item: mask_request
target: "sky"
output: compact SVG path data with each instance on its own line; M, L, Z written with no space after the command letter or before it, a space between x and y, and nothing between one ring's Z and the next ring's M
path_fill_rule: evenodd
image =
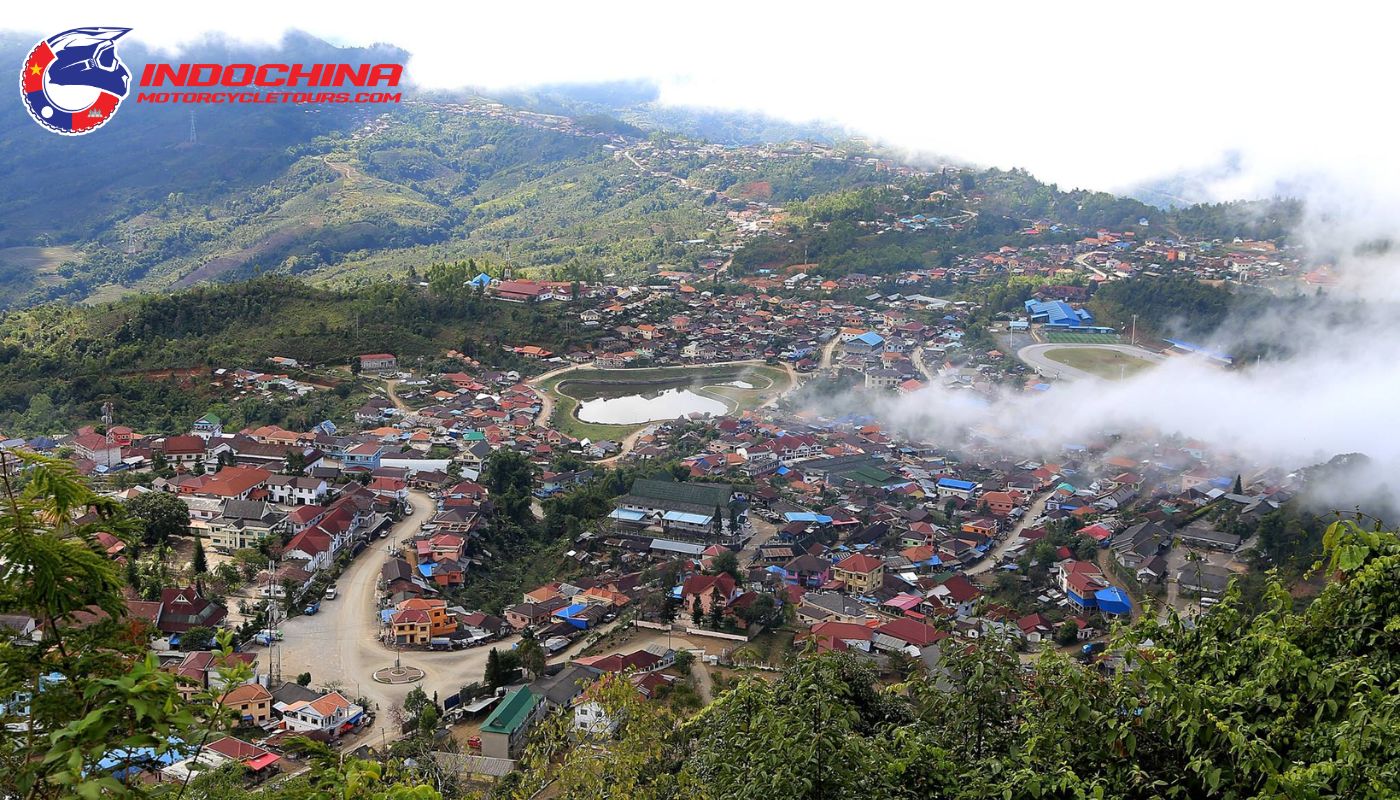
M1231 157L1240 170L1208 189L1217 198L1267 196L1281 184L1363 187L1367 195L1400 211L1400 163L1390 146L1398 113L1384 81L1393 74L1393 33L1400 11L1376 9L1383 4L1292 4L1279 2L852 4L721 2L692 3L588 2L485 3L241 2L235 6L158 2L133 4L114 12L112 3L70 0L57 6L28 2L6 9L5 29L50 34L83 24L132 26L131 38L172 52L212 31L244 41L274 43L292 28L344 45L393 44L410 51L409 77L426 88L519 88L548 83L647 80L657 83L664 103L762 112L785 120L831 122L915 154L936 155L985 166L1022 167L1061 186L1120 190L1182 171L1212 169Z

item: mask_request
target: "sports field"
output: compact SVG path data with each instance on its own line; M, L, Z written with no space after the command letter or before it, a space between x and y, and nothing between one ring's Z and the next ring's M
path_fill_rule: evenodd
M1116 334L1102 334L1055 332L1047 332L1043 334L1046 342L1056 344L1118 344L1122 338Z
M1112 380L1130 376L1153 365L1148 360L1113 350L1093 348L1053 348L1043 352L1044 358Z

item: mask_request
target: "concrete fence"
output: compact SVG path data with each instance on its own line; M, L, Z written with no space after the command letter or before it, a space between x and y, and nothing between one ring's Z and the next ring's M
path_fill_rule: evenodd
M687 635L707 637L723 639L733 641L748 642L749 638L745 635L741 634L730 634L717 631L689 627L684 630Z

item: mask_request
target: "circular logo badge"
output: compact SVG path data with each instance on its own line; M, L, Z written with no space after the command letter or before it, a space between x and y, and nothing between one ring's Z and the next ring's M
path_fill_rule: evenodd
M80 135L92 132L106 123L115 113L129 90L130 74L117 54L116 40L129 32L130 28L88 27L69 30L40 41L30 52L23 65L20 79L22 99L31 117L44 128L61 135Z

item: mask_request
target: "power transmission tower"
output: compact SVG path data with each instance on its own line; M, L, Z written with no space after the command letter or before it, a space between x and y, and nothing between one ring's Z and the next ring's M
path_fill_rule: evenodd
M197 142L197 134L195 116L195 112L192 108L189 113L189 126L188 143L193 147Z

